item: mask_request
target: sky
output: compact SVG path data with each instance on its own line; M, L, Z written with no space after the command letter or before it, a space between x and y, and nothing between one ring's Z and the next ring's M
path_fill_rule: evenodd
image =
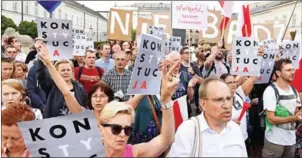
M169 3L172 1L76 1L96 11L109 11L111 7L114 7L116 3L117 6L125 6L132 5L135 3ZM221 8L218 2L219 1L199 1L197 2L203 3L207 3L210 9L216 8L216 10L219 10ZM253 3L258 1L235 1L234 7L233 8L233 12L239 12L235 9L238 8L242 3L247 4ZM107 14L103 14L101 15L105 15Z

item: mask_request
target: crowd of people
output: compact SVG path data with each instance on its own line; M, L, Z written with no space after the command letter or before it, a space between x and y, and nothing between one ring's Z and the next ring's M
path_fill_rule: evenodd
M92 111L99 124L100 132L105 149L106 156L111 157L213 157L302 157L302 124L298 123L302 120L301 102L300 101L302 89L300 85L291 84L296 77L292 62L288 59L276 59L274 69L269 83L256 85L255 82L258 77L248 76L236 76L231 74L232 51L224 48L223 42L212 44L201 41L194 46L194 51L186 44L179 52L175 51L169 52L159 66L162 74L161 85L161 93L157 95L127 95L127 91L130 81L136 58L139 54L136 42L109 41L100 45L94 50L87 49L84 56L74 56L72 60L64 59L52 62L47 47L42 38L35 38L33 48L27 53L21 52L21 46L16 37L3 36L2 41L1 72L2 86L2 121L2 157L29 157L30 154L26 147L17 123L24 121L38 120L79 113L86 111ZM173 108L173 101L186 95L189 120L185 121L176 129ZM239 119L245 104L251 105L247 112ZM260 46L258 50L259 57L264 55L264 47Z

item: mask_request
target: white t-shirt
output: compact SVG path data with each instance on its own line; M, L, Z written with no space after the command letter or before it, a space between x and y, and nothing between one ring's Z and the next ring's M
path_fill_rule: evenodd
M277 125L272 125L271 130L270 132L268 128L267 127L265 133L265 137L269 142L280 145L286 146L290 146L295 144L296 143L296 139L295 130L288 130L275 126ZM276 108L276 102L277 102L274 89L270 86L265 89L263 96L263 102L264 110L272 111L274 112ZM296 107L301 106L299 96L298 98L289 100L280 100L279 103L283 106L287 108L292 115L294 115ZM295 95L295 94L290 86L289 87L290 91L285 91L281 89L274 83L272 84L275 84L279 92L279 95Z
M209 75L209 77L219 77L223 74L228 73L228 71L226 67L222 62L223 61L214 60L215 68L215 70L212 70ZM211 66L209 70L207 70L204 68L203 67L202 73L204 76L207 75L211 68ZM215 71L216 69L216 73Z
M239 117L242 111L243 105L244 100L243 99L247 98L246 97L241 86L236 89L236 92L234 96L234 103L232 109L232 120L236 121ZM247 114L246 111L242 118L240 124L241 131L243 135L244 140L246 140L248 138L247 127Z

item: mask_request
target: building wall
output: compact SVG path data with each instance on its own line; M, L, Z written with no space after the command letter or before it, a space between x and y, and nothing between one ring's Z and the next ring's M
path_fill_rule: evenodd
M105 41L107 38L107 21L82 9L69 4L62 1L62 2L53 13L52 18L61 19L72 20L73 28L78 29L85 29L85 32L92 32L94 41ZM23 21L36 21L36 17L40 17L49 18L50 14L39 4L35 1L23 1ZM18 26L21 21L21 1L2 1L2 15L11 18ZM84 21L85 18L85 23Z

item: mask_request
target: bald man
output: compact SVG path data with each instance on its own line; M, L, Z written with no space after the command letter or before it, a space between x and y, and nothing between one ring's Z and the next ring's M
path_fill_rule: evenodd
M109 85L116 94L119 93L120 95L122 91L122 96L121 100L123 101L127 101L128 100L130 96L126 95L127 94L127 90L130 83L131 77L131 71L130 71L125 68L127 64L127 55L124 51L120 51L116 53L115 53L113 57L114 58L115 66L114 68L108 71L102 79Z
M192 100L194 95L194 88L196 84L197 80L196 79L191 77L191 76L188 72L182 71L180 69L181 65L180 63L173 73L174 76L180 74L180 81L177 89L175 93L172 97L173 100L175 100L183 96L187 95L187 100ZM175 63L180 61L181 59L179 52L173 51L171 53L167 55L167 59L169 62L170 66L171 66ZM188 106L188 115L191 116L191 110L192 110L190 106Z

